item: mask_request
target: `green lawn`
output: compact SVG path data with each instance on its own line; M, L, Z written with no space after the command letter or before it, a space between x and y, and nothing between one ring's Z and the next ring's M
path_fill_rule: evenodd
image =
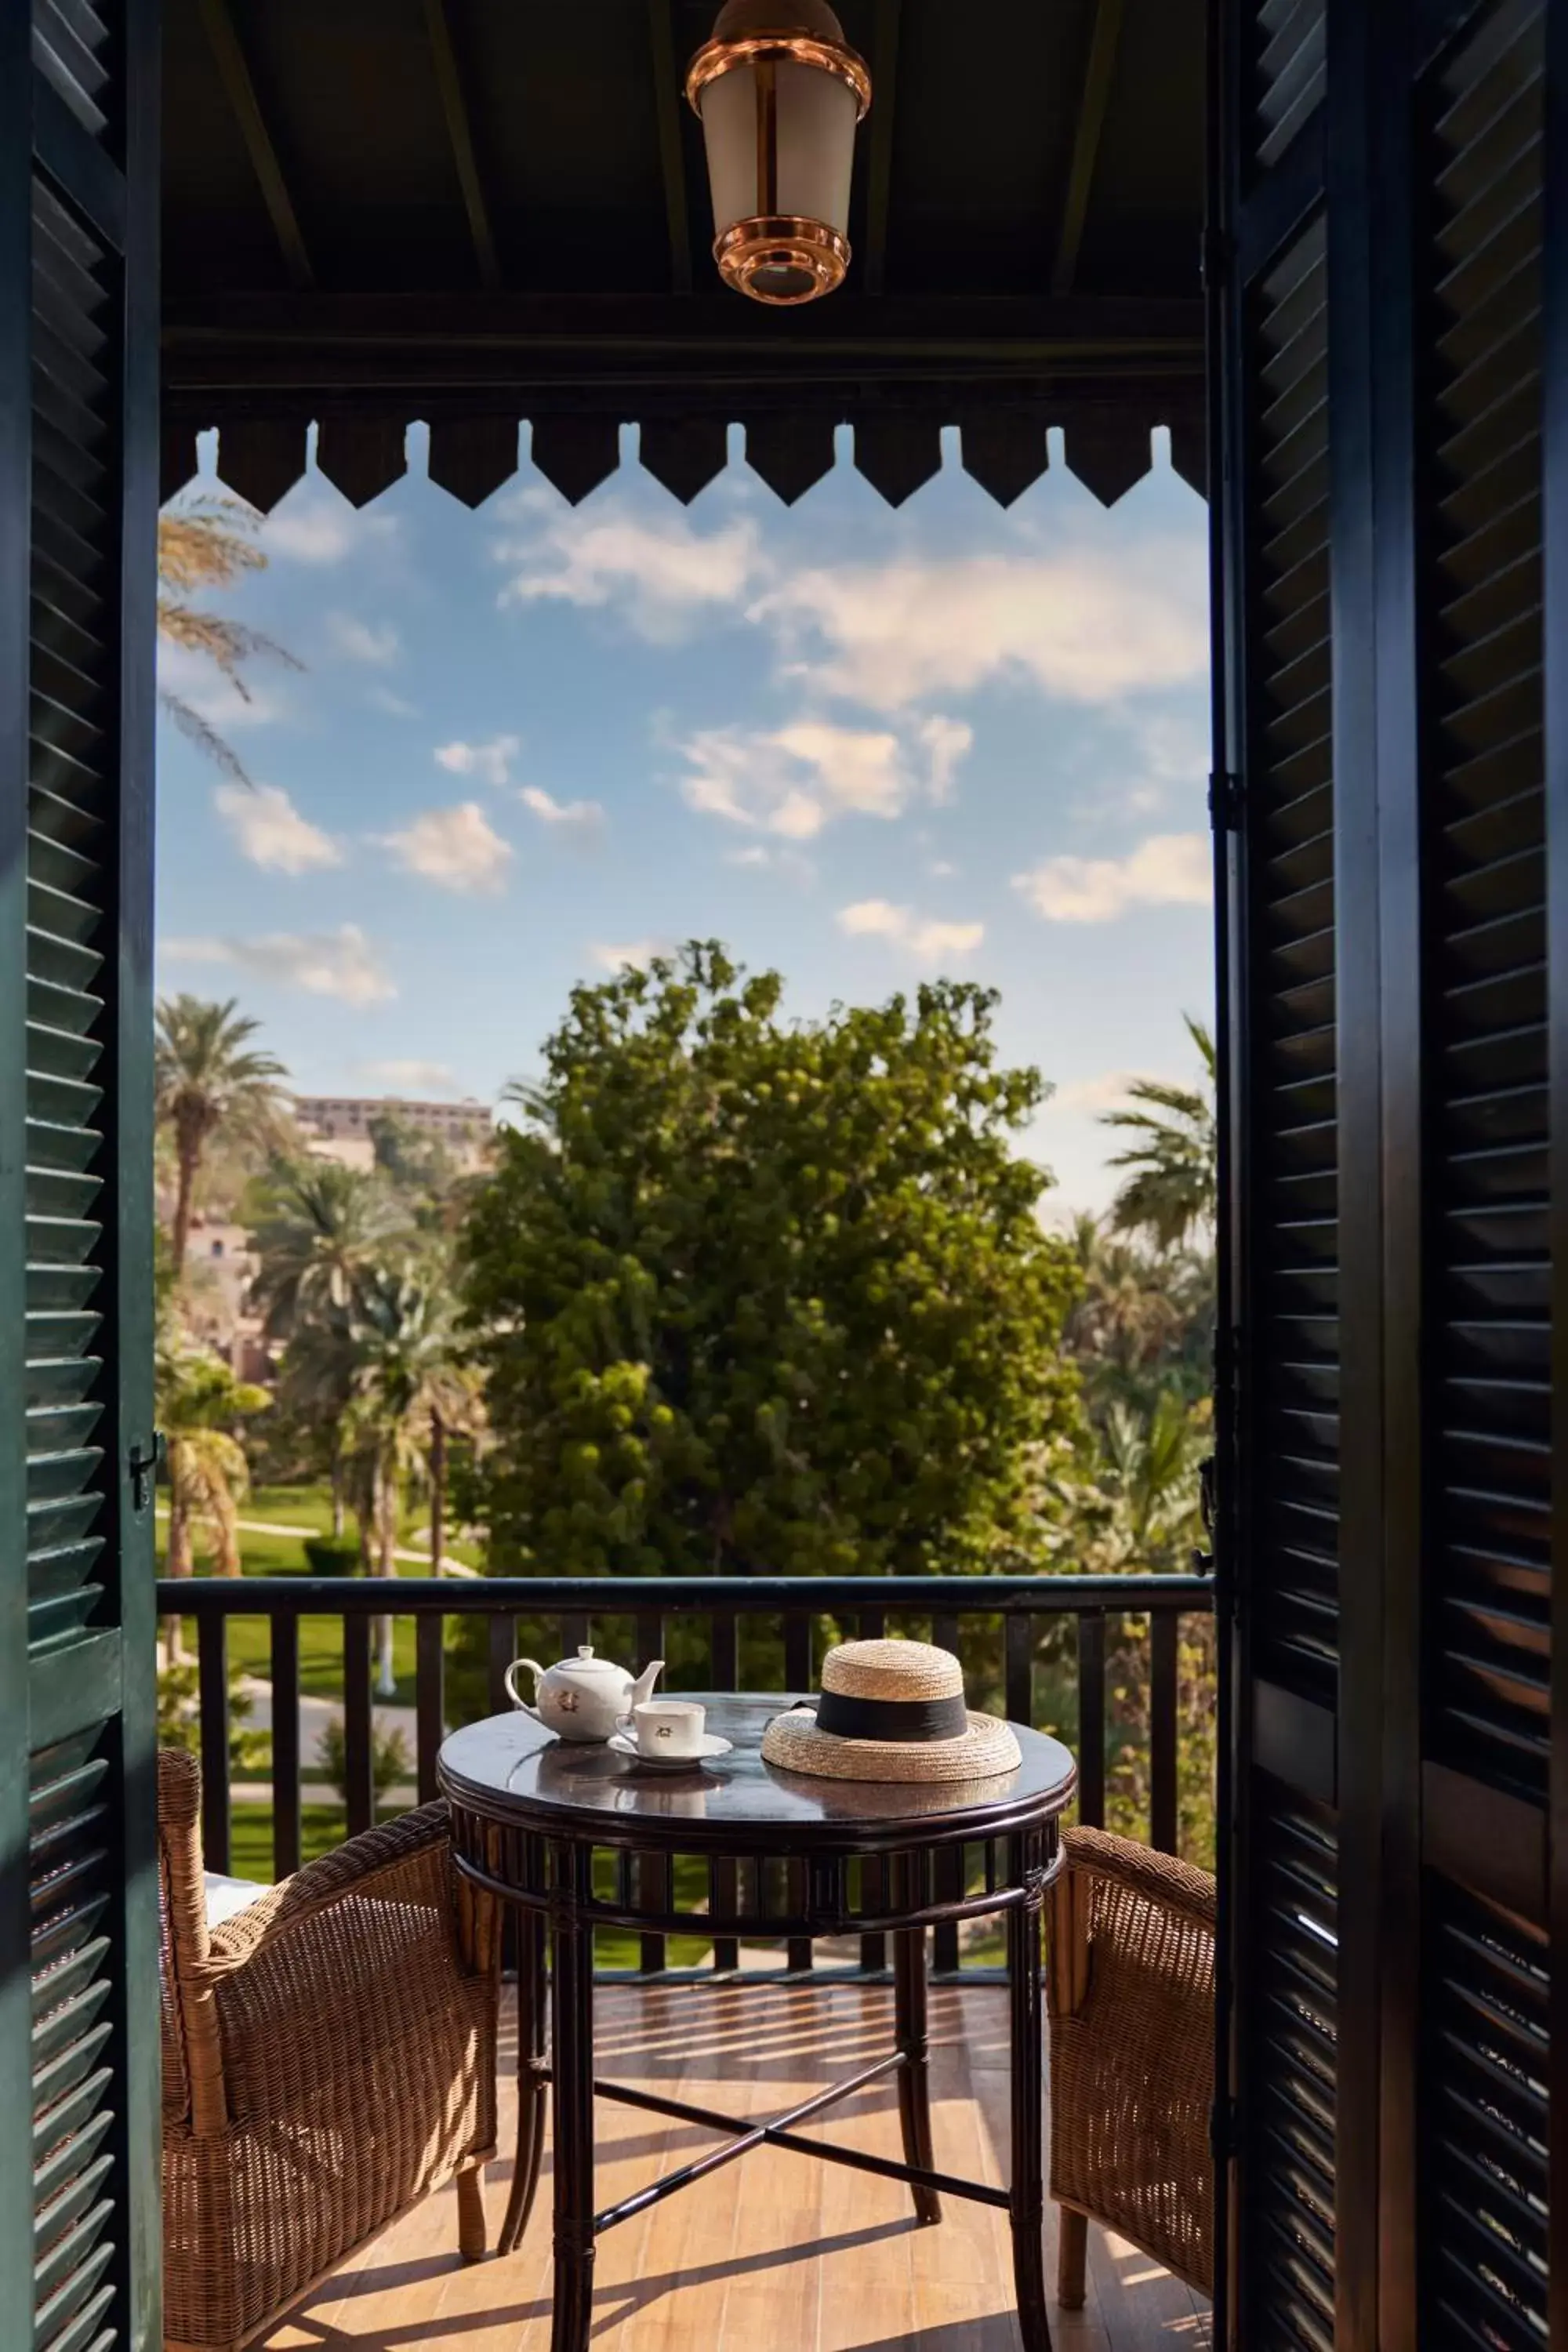
M246 1532L241 1537L242 1565L246 1575L297 1574L307 1567L301 1541L305 1533L328 1533L331 1526L330 1491L324 1486L255 1488L243 1507L243 1518L300 1528L300 1537ZM342 1689L342 1623L331 1619L304 1617L300 1631L301 1692L321 1697L341 1697ZM264 1618L234 1618L228 1623L229 1661L238 1671L268 1676L270 1671L268 1627ZM395 1624L395 1704L414 1704L416 1637L413 1620L402 1619ZM479 1564L479 1547L458 1543L447 1547L450 1556L472 1566ZM166 1551L166 1507L160 1503L156 1558L162 1573ZM416 1514L399 1533L402 1540L417 1527L427 1528L427 1517ZM398 1573L416 1576L422 1571L415 1562L401 1562ZM186 1645L195 1648L195 1623L186 1620Z

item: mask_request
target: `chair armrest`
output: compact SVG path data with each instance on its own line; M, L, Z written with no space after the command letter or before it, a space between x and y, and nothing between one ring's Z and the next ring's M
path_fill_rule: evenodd
M442 1800L360 1834L303 1867L212 1932L208 1955L200 1973L211 1980L228 1976L345 1897L375 1893L395 1897L397 1875L448 1840L448 1814Z
M1091 1828L1071 1827L1063 1833L1067 1873L1090 1874L1112 1881L1164 1909L1213 1931L1215 1924L1215 1881L1210 1874L1131 1840Z
M1213 1939L1215 1913L1215 1885L1212 1876L1175 1858L1117 1835L1090 1828L1072 1827L1063 1832L1064 1863L1049 1892L1047 1985L1047 2007L1054 2019L1081 2014L1089 1995L1096 1929L1104 1932L1106 1897L1095 1898L1095 1884L1118 1888L1165 1917L1195 1927Z

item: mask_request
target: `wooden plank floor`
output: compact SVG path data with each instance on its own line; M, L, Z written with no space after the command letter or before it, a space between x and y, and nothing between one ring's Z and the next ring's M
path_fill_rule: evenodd
M1018 2352L1005 2218L994 2209L949 2198L939 2227L919 2231L900 2185L763 2147L609 2232L600 2242L595 2278L595 2352ZM598 2073L732 2112L773 2113L868 2063L889 2046L891 1994L875 1987L772 1985L752 1979L711 1989L613 1989L599 1996ZM548 2352L550 2334L550 2160L547 2147L540 2192L524 2243L513 2257L466 2267L458 2261L455 2192L437 2194L347 2265L267 2339L267 2352L398 2352L449 2346L453 2352ZM1005 2175L1008 2085L1005 1995L986 1987L931 1994L933 2126L938 2168L1000 2183ZM1061 2352L1210 2352L1208 2308L1152 2261L1096 2228L1089 2231L1089 2292L1083 2313L1051 2315ZM606 2205L714 2143L700 2129L600 2102L596 2202ZM891 2078L804 2128L897 2158L901 2151ZM510 2081L514 2045L510 2017L503 2021L502 2155L486 2176L492 2233L503 2210L515 2113ZM1055 2277L1055 2210L1047 2206L1047 2276Z

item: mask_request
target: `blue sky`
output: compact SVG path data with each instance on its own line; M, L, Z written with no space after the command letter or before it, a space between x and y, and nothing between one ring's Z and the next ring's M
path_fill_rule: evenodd
M359 513L311 470L259 531L269 563L226 601L299 656L301 671L258 663L247 706L190 656L164 654L165 680L233 738L256 789L226 783L165 720L160 740L160 985L239 997L303 1090L496 1096L529 1071L574 982L690 936L720 936L746 964L782 969L796 1012L883 997L937 971L999 987L1002 1046L1057 1083L1027 1145L1058 1176L1057 1206L1101 1208L1113 1188L1099 1113L1121 1098L1129 1074L1192 1075L1181 1013L1210 1011L1205 509L1164 459L1109 514L1057 462L1005 512L963 474L951 434L941 475L894 512L847 460L789 510L738 461L687 509L631 462L574 510L528 467L475 515L426 481L417 427L407 478Z

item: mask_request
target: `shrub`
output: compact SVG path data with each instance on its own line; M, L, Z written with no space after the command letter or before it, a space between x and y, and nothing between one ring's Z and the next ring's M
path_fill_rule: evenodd
M401 1728L384 1729L376 1726L372 1734L372 1781L377 1809L393 1787L412 1778L415 1767L406 1738ZM316 1759L330 1784L342 1801L347 1802L346 1739L341 1717L328 1724L317 1743Z
M324 1577L340 1577L360 1574L363 1568L363 1557L358 1538L346 1533L338 1537L329 1534L308 1536L302 1545L308 1573Z

